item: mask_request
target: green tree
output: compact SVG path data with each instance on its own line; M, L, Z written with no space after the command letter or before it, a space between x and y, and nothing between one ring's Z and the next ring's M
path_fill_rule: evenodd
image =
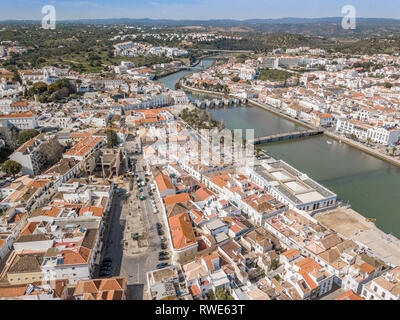
M39 134L39 131L38 131L34 129L28 129L20 132L18 136L18 142L20 145L28 141L33 138Z
M209 300L213 300L217 299L215 297L214 291L211 289L210 289L207 294Z
M233 300L233 298L228 291L223 289L224 288L217 288L215 291L215 296L217 300Z
M118 141L116 132L114 130L108 129L106 133L107 140L106 147L108 148L112 148L118 145Z
M14 81L22 83L22 80L20 76L18 71L16 70L18 69L14 69L13 72L13 77Z
M389 82L385 82L384 86L386 86L384 87L389 89L392 88L393 85L390 83Z
M71 148L73 145L72 141L70 140L69 139L66 143L66 148L67 150Z
M279 262L279 261L275 259L274 258L271 262L270 266L272 270L276 270L278 268Z
M6 160L2 165L2 171L9 175L11 175L14 177L21 171L22 167L23 166L19 163L13 160Z

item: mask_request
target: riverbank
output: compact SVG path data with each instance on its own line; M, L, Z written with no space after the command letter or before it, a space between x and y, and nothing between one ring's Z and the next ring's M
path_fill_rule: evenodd
M347 138L341 136L335 133L327 131L324 131L324 135L325 135L335 140L346 144L361 151L366 153L379 159L387 162L400 168L400 161L390 156L381 153L375 150L365 146L357 142ZM298 120L275 109L275 108L250 99L248 99L248 104L261 108L267 111L275 114L279 116L311 130L317 130L318 128L302 121ZM180 82L181 88L191 92L209 95L214 95L223 97L228 98L238 98L228 94L201 89L190 87L181 83Z
M347 138L325 130L324 134L329 137L333 139L346 144L350 146L366 153L379 159L387 162L398 167L400 167L400 160L398 160L390 156L381 153L375 150L365 146L357 142Z
M165 77L178 72L182 71L182 69L180 68L176 68L162 72L158 73L160 74L155 74L154 79L152 80L157 80L161 78Z

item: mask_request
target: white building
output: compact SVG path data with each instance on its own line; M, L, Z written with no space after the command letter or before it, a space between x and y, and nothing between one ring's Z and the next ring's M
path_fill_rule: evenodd
M372 280L363 286L361 296L368 300L400 300L400 267L397 267L389 271L379 277Z
M279 201L289 206L289 208L295 208L306 211L312 211L332 206L336 203L337 195L319 184L307 176L281 160L272 160L268 162L264 161L261 165L254 166L255 169L247 168L249 177L262 187L270 194Z
M365 141L369 140L374 143L385 145L393 145L398 142L400 137L399 133L399 129L394 127L382 126L375 126L367 124L362 123L358 121L352 120L342 120L338 119L336 126L336 131L340 133L351 135L355 135L359 139Z
M0 115L0 120L6 120L11 123L16 127L22 130L29 129L34 129L38 127L36 116L32 113L11 113L13 114L9 114L5 115L5 114Z

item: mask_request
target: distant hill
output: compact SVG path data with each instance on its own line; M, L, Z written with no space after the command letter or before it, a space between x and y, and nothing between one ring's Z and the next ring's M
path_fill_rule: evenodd
M68 23L99 24L124 24L147 25L158 25L181 26L193 25L210 26L234 26L254 24L310 24L341 23L342 17L310 18L306 18L286 17L288 18L266 19L247 19L243 20L225 19L199 20L184 20L162 19L138 18L140 19L132 18L116 18L94 19L59 20L60 23ZM357 22L364 24L369 24L400 25L400 19L376 18L357 18ZM39 23L39 20L14 20L10 19L0 21L0 23Z
M342 17L310 18L304 18L286 17L288 18L268 19L259 19L237 20L230 19L210 20L183 20L161 19L133 19L129 18L105 19L58 20L58 23L69 24L120 25L157 26L161 27L176 28L193 26L194 27L202 27L208 30L212 30L218 28L217 30L225 29L228 31L236 32L235 28L240 29L244 32L249 31L257 32L280 33L288 33L299 34L329 38L355 38L372 37L400 33L400 19L370 18L357 18L356 23L358 27L354 30L343 30L341 25ZM9 20L0 22L0 24L21 24L40 23L40 21L26 20Z

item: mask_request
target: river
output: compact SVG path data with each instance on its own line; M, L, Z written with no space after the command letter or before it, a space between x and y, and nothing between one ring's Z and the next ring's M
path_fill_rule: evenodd
M269 144L260 146L275 158L282 159L308 175L337 194L339 199L350 203L355 210L366 217L375 218L377 227L400 238L400 169L384 161L380 160L347 145L334 141L330 144L326 143L329 139L324 136L312 137ZM304 130L303 127L279 116L259 108L250 106L238 106L228 108L208 110L218 122L222 120L228 129L255 129L255 137L300 130ZM172 89L180 78L189 73L189 71L182 71L160 79L166 86ZM209 58L202 61L206 68L210 66L213 60ZM190 99L201 99L206 97L187 93Z

